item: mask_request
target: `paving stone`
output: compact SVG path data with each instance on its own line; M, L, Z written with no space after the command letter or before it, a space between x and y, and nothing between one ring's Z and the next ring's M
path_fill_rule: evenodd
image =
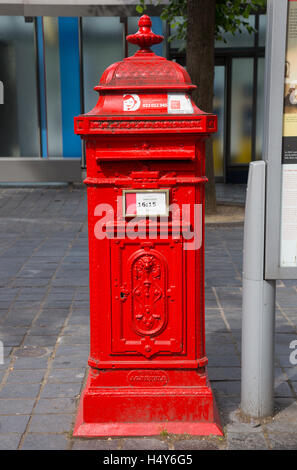
M21 439L21 434L12 433L10 434L0 434L0 450L17 450L18 448L19 443Z
M50 433L66 433L70 431L72 427L73 421L73 414L46 414L44 415L34 415L31 420L29 427L29 432L34 432L34 433L38 432L43 433L45 430Z
M57 335L46 335L42 336L32 335L28 335L25 340L23 344L26 345L34 345L49 346L53 346L56 344L57 340Z
M47 300L44 305L45 308L70 308L72 301L71 299L50 299L52 300Z
M4 326L0 325L0 336L3 337L3 341L5 342L6 338L12 336L24 336L27 332L27 328L25 327L21 327L17 326L11 327L7 326L3 327Z
M88 313L84 315L85 314L77 315L73 315L73 312L72 315L68 320L68 324L79 325L77 326L85 324L87 322L89 325L89 311Z
M33 398L37 396L39 392L40 388L40 384L21 384L23 385L18 387L13 384L9 383L11 384L7 384L1 389L0 394L0 398Z
M270 421L265 424L265 430L273 432L284 432L293 431L297 433L297 401L293 398L275 398L275 413L273 417Z
M69 397L71 398L75 397L80 394L81 384L79 383L70 383L64 384L66 383L58 384L60 383L53 384L55 383L49 383L51 384L46 384L44 388L41 393L41 398L65 398Z
M49 325L45 326L35 326L30 328L30 336L50 336L54 335L58 336L61 330L61 326L57 325Z
M227 434L231 433L232 434L238 434L245 433L243 434L253 433L251 434L258 433L263 433L263 426L261 426L256 420L255 423L233 422L229 423L225 426L224 431Z
M4 355L4 361L2 362L0 362L0 372L6 372L9 367L10 366L12 361L12 357L11 356L7 358Z
M58 413L70 413L76 411L76 400L73 398L40 398L34 410L34 414Z
M264 437L261 433L255 433L228 433L227 440L227 450L267 450L268 446Z
M17 433L22 434L25 430L29 420L30 416L28 415L17 415L19 416L13 415L3 415L1 416L0 417L0 434L13 433Z
M190 439L186 439L188 440L184 440L176 441L174 444L174 449L177 450L186 450L184 451L190 450L188 451L195 450L219 450L219 446L213 442L208 440Z
M214 390L217 394L219 397L220 395L232 397L233 396L239 396L240 394L241 389L241 385L240 381L233 381L229 380L231 381L212 381L211 385Z
M59 344L56 350L55 358L56 357L63 356L67 357L75 355L79 355L82 357L88 357L90 350L89 345L79 345L79 347L76 345L69 345Z
M290 357L290 353L293 351L289 351L287 354L283 355L278 354L277 356L277 360L279 363L281 367L285 368L296 367L295 365L291 364Z
M168 443L165 442L154 438L126 438L122 446L122 450L167 450L168 448Z
M297 402L295 398L291 397L279 397L274 400L274 418L277 419L283 416L285 420L292 416L296 416L295 417L297 421Z
M49 357L45 356L47 357L35 358L37 357L31 358L18 357L14 364L14 369L17 370L28 370L45 369L47 368Z
M65 322L65 318L63 317L51 317L47 314L41 314L37 319L35 323L36 326L43 327L47 328L48 326L51 328L59 328L61 329Z
M215 398L222 424L224 426L230 423L234 422L233 416L235 412L239 409L240 403L240 397L234 397L219 395L215 393Z
M89 319L89 314L90 312L89 307L87 308L83 308L85 309L80 308L76 309L72 309L72 311L70 319L74 318L75 317L80 317L84 319L83 323L81 324L86 324L85 321Z
M52 368L55 369L67 369L71 368L72 369L77 368L81 368L87 365L87 362L88 356L83 355L82 357L80 356L59 356L55 358L52 364Z
M286 375L291 382L293 382L297 381L297 365L295 364L290 364L289 366L285 367L283 367L283 369ZM282 362L281 359L280 362ZM292 362L291 360L290 362Z
M40 384L44 376L45 372L45 370L25 370L27 371L19 370L12 370L8 376L7 383L11 383L15 384L20 383L24 384L25 383L36 384L34 383Z
M22 450L67 450L69 447L69 442L67 438L62 434L48 434L28 433L25 438L23 443L21 447Z
M105 450L109 451L113 450L117 450L121 448L121 445L122 439L79 439L75 438L72 448L72 450Z
M34 318L36 314L35 312L34 315L27 317L26 316L19 318L15 315L8 315L5 319L3 323L4 326L19 326L30 327Z
M0 399L0 415L15 414L28 414L32 412L35 401L35 399Z
M69 325L63 329L63 336L71 335L78 335L76 334L82 335L84 336L89 335L89 326L87 325L83 325L79 327L76 325Z
M239 367L209 367L207 368L209 377L211 381L219 381L219 380L223 381L232 380L240 380L241 378L241 368Z
M48 286L49 284L49 279L43 279L39 278L35 279L19 277L18 277L13 281L13 285L14 287L18 287L41 286Z
M271 449L276 450L292 450L296 451L297 447L297 436L296 432L279 432L274 434L272 433L268 433L268 438L270 446Z
M237 351L235 345L233 344L228 343L222 344L214 344L213 342L209 343L209 341L206 346L208 355L212 355L219 354L225 356L230 356L234 355L236 356Z
M47 297L47 302L45 302L49 304L53 301L57 301L62 300L62 301L67 300L69 300L68 301L73 299L75 294L75 290L73 289L61 289L57 288L59 289L52 289L50 293Z
M206 349L206 354L208 358L208 365L212 367L239 367L240 365L240 358L234 355L228 355L212 354L208 354Z
M275 385L275 397L289 397L294 396L290 387L288 383L286 382L282 382Z
M4 337L1 333L0 335L0 341L7 347L9 346L14 347L18 346L22 343L23 339L23 335L21 336L6 335L6 337Z
M84 368L62 369L51 369L47 379L47 383L73 383L75 382L82 383L85 373L86 367Z
M62 336L61 339L61 344L66 345L88 345L90 342L90 338L89 334L84 334L86 335L75 334L77 335L72 335Z
M223 320L221 319L215 319L208 317L206 319L205 325L206 333L210 332L226 332L227 330L227 328Z

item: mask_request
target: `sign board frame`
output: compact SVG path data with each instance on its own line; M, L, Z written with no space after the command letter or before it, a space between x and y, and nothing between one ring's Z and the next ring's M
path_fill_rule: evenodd
M267 5L266 63L265 74L265 114L263 152L263 159L267 164L266 202L265 247L265 261L264 276L265 280L288 279L297 279L297 267L281 266L281 222L282 200L282 178L283 168L282 161L284 105L285 66L286 56L288 11L289 0L268 0Z

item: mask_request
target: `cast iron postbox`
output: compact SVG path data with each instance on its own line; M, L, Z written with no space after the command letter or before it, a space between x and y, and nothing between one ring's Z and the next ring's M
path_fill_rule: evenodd
M147 435L158 434L163 430L173 433L206 434L221 434L214 399L207 375L206 365L204 323L204 229L205 139L217 129L217 117L199 110L190 97L194 87L185 68L153 53L149 47L162 41L163 37L151 32L151 19L145 15L139 20L139 32L126 38L141 48L135 55L110 66L104 73L98 86L99 100L94 109L88 113L75 118L75 132L83 138L86 146L89 243L91 341L89 363L90 369L86 385L82 395L74 432L75 436Z

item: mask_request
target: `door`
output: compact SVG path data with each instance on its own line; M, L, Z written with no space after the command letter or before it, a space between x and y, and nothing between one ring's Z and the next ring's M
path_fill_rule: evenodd
M158 239L153 242L141 242L128 239L115 242L111 241L111 268L112 290L112 354L122 356L131 355L149 358L157 354L173 356L182 354L184 350L184 327L185 323L183 303L183 294L185 290L185 274L184 257L186 252L183 248L182 240L164 240Z
M226 134L225 130L226 124L226 66L224 61L217 61L215 67L213 111L218 117L218 131L213 137L213 146L214 168L216 180L221 182L225 181L225 164L226 142Z
M257 159L261 156L261 118L263 106L263 93L261 89L264 62L262 58L225 56L216 59L214 86L214 111L218 116L218 132L213 139L214 163L216 180L228 183L247 183L248 166L251 161Z

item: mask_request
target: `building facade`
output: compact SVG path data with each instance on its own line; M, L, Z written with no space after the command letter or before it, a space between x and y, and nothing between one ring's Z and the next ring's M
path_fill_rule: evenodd
M93 108L97 100L97 93L93 90L107 66L134 53L137 48L127 44L125 36L137 30L136 1L105 0L94 2L91 7L86 1L70 2L54 1L42 2L34 1L0 3L0 80L3 85L3 99L0 108L0 181L76 181L80 176L81 167L85 165L84 151L80 139L73 131L73 116L86 112ZM261 158L263 113L264 63L266 18L264 14L251 16L249 22L257 31L251 35L246 32L225 38L226 42L216 42L216 54L214 108L219 117L219 131L213 141L216 179L225 182L246 182L249 161ZM166 41L161 45L155 46L155 52L185 65L185 54L181 49L182 44L172 41ZM160 9L151 7L148 12L152 15L154 32L168 37L171 33L170 27L159 18Z

